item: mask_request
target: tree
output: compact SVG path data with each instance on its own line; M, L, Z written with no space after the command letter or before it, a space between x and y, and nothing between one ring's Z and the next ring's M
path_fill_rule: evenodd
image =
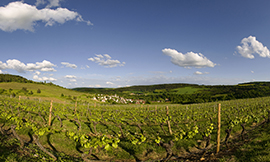
M151 104L151 101L148 100L144 103L147 104Z

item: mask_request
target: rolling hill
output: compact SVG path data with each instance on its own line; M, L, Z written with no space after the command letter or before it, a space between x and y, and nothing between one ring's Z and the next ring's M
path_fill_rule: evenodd
M152 101L158 101L162 102L169 101L172 103L198 103L215 101L220 100L228 100L235 99L252 98L270 96L270 82L252 82L248 83L243 83L235 85L214 85L216 86L208 85L186 84L168 84L150 85L136 86L117 88L74 88L73 90L95 94L116 94L122 96L126 98L138 99L142 99Z
M150 103L157 102L162 103L164 102L186 104L187 103L199 103L235 99L252 98L270 96L270 82L255 82L243 83L235 85L211 85L185 84L180 83L174 84L143 85L117 88L94 88L80 87L71 89L67 89L52 83L36 82L19 76L7 74L0 74L0 94L4 95L19 96L24 96L30 98L36 98L46 100L52 100L61 102L78 100L90 102L95 102L91 99L99 94L110 95L118 94L116 95L126 98L137 100L144 100Z
M62 102L66 101L68 102L73 101L76 99L85 101L89 102L93 102L92 97L93 96L86 93L76 91L69 89L64 88L60 86L53 84L54 83L35 82L31 80L27 80L27 79L20 76L13 75L7 74L0 74L0 94L5 95L10 95L14 97L22 96L23 97L35 99L48 100L53 100L57 102Z

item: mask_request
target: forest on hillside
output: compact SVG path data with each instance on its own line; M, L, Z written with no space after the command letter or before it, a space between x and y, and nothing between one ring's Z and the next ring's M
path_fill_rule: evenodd
M237 99L252 98L270 96L270 82L251 82L249 83L244 83L236 85L217 85L213 86L209 85L184 84L168 84L154 85L136 86L117 88L74 88L74 90L96 94L116 94L125 98L136 99L141 99L146 101L156 102L165 102L186 104L189 103L198 103L218 101ZM197 89L193 92L179 93L176 92L184 88Z

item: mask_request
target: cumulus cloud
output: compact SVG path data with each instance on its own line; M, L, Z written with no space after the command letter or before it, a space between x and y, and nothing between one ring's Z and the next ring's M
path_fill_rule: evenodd
M109 82L106 82L107 85L113 85L114 83L107 81Z
M57 79L51 77L47 78L49 77L39 77L38 75L34 75L33 78L34 80L43 81L49 81L54 82L52 81L57 81Z
M193 73L196 75L210 74L208 73L210 72L203 72L197 71Z
M74 64L73 64L66 62L61 62L61 64L67 67L69 67L75 69L78 67Z
M256 40L256 37L250 36L247 38L243 38L241 42L242 45L241 46L237 46L236 48L238 52L242 56L246 58L252 59L254 58L254 54L258 54L261 57L266 57L270 58L270 53L267 47L265 46L260 42Z
M171 57L171 61L172 63L181 67L189 68L193 67L197 68L210 67L214 67L216 64L211 61L204 56L203 54L199 53L189 52L185 54L182 54L182 53L175 50L175 49L166 48L161 51L166 55Z
M57 66L55 65L50 62L46 60L42 61L44 62L29 63L25 64L18 60L14 59L10 59L5 62L7 63L4 63L0 61L0 70L8 69L12 69L18 71L20 73L24 73L26 71L32 71L36 70L45 71L56 71L53 67Z
M36 0L35 6L36 4L36 6L43 5L46 3L45 0Z
M199 71L195 71L197 72L194 72L194 74L198 75L202 75L203 73Z
M72 75L66 75L65 78L72 79L78 78L76 76Z
M38 71L37 71L33 74L38 75L42 74Z
M61 0L49 0L49 4L46 6L47 8L56 7L60 6L60 1L63 1Z
M7 5L3 7L0 7L0 29L4 31L8 31L11 32L19 29L23 30L34 31L34 27L38 21L41 21L45 23L45 26L52 26L56 23L64 24L67 21L74 20L80 22L86 22L89 26L92 22L83 20L82 16L78 13L73 11L71 11L65 8L49 9L51 8L38 9L34 6L21 2L23 1L18 1L16 2L12 2ZM40 4L44 2L45 1L40 0L35 4Z
M120 66L124 66L125 64L125 62L122 62L122 63L118 60L113 60L110 58L112 57L107 54L102 55L100 54L96 54L96 57L90 58L87 59L90 61L92 61L99 64L99 65L112 68L113 67Z
M70 82L77 82L76 78L78 78L76 76L72 75L66 75L65 78L69 79Z

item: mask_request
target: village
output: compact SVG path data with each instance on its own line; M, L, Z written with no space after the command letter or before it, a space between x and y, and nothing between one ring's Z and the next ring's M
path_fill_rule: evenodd
M141 100L137 99L139 100L128 99L118 96L117 94L113 95L112 95L96 94L93 98L93 100L104 102L113 103L130 104L145 104L145 101L140 99Z

